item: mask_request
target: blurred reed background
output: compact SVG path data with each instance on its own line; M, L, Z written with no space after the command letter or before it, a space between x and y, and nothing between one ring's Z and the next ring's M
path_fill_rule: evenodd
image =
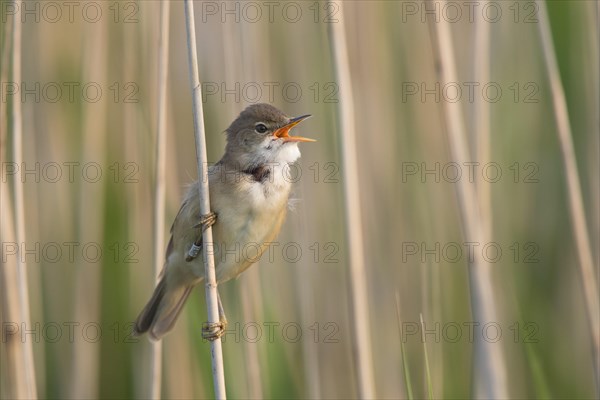
M353 100L365 259L374 394L379 398L468 398L476 395L486 376L473 362L475 341L489 345L502 355L503 390L513 398L597 398L592 330L588 321L578 250L570 218L570 195L539 30L542 2L429 3L435 14L426 14L424 3L409 1L350 1L343 4L310 1L280 2L196 2L196 29L210 162L217 162L224 150L224 128L251 102L269 102L293 116L311 112L314 117L297 128L298 134L318 139L318 143L302 145L294 203L275 248L238 279L219 287L231 326L223 344L227 390L230 398L350 398L358 396L346 235L344 180L338 112L346 89L338 86L329 35L331 26L344 18ZM147 398L151 392L150 342L130 337L131 323L153 290L153 195L155 187L160 1L16 2L1 0L0 125L2 236L2 343L0 379L2 398L27 397L18 386L34 373L39 398ZM596 281L600 232L599 166L599 3L592 1L551 1L546 3L571 126ZM182 1L171 1L167 111L165 231L176 215L185 186L197 177ZM199 335L207 314L202 288L188 303L174 331L163 341L162 398L204 398L213 396L209 346ZM466 181L481 193L489 193L489 240L468 246L456 191ZM450 22L457 81L439 85L427 15ZM488 263L495 319L475 319L468 264L470 247ZM469 165L455 163L441 108L444 102L462 112L474 175L471 183ZM21 324L16 285L19 260L25 260L31 321ZM19 104L23 113L23 163L16 163L14 128ZM31 344L35 368L22 364L21 350ZM18 236L18 204L24 211L24 239ZM477 21L488 29L489 41L478 42ZM14 58L20 50L22 77L15 81ZM22 30L21 46L12 46L16 22ZM24 200L14 198L20 184ZM429 358L426 370L423 336ZM489 137L480 130L488 121Z

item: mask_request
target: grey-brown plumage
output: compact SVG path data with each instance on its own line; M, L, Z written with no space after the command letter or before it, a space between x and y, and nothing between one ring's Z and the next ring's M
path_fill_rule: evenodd
M285 178L284 167L301 157L296 143L314 140L289 135L289 130L308 116L291 119L276 108L267 104L256 104L248 107L236 118L227 130L227 143L225 153L221 160L208 170L211 209L217 216L213 229L217 282L221 283L237 276L253 264L279 232L285 216L292 182ZM148 332L152 339L157 340L172 329L191 291L204 279L204 267L201 255L188 262L185 258L192 244L201 237L202 230L198 223L200 218L197 181L189 189L171 229L171 239L167 248L165 263L160 280L150 300L140 314L134 326L134 333L138 335ZM248 245L257 250L259 254L242 251Z

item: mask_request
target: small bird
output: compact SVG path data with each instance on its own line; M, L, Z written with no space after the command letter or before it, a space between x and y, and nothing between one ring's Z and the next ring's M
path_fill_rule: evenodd
M198 181L191 185L171 228L171 237L166 250L165 263L158 283L151 298L135 322L134 334L139 335L148 332L151 339L158 340L173 328L177 318L193 288L204 280L203 256L192 257L190 250L194 244L201 246L203 229L213 224L213 242L217 283L222 283L239 275L255 262L279 233L286 214L292 184L285 170L300 157L298 142L315 142L313 139L290 135L290 129L311 115L290 118L278 109L268 104L254 104L246 108L226 130L227 140L225 152L221 160L208 169L211 214L200 217ZM219 296L219 308L220 322L203 328L203 337L212 341L222 335L227 322ZM251 251L242 251L246 245Z

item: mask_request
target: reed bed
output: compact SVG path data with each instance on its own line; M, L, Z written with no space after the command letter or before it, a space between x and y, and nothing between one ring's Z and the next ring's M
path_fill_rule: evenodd
M476 2L471 10L459 2L366 1L262 2L194 2L191 51L197 51L197 85L190 91L185 1L152 1L75 3L0 1L0 198L1 204L0 339L0 397L7 398L205 398L228 396L234 398L598 398L598 351L597 294L600 230L599 38L597 2ZM239 278L218 287L230 322L222 343L223 374L213 380L210 344L200 338L202 323L209 320L203 287L191 296L175 328L154 351L146 339L131 337L131 324L149 296L164 255L165 240L187 184L198 178L198 163L193 147L194 109L202 110L208 164L220 160L225 144L224 129L249 103L271 102L291 116L313 114L293 132L319 141L300 145L302 157L291 171L295 184L291 209L278 240L258 263Z

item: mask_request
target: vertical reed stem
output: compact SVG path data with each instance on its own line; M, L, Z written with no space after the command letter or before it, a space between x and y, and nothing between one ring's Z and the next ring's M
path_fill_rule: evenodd
M491 141L490 108L490 104L481 97L474 103L473 112L473 123L474 135L471 136L476 140L476 145L475 150L477 155L476 159L483 165L487 165L490 161ZM490 66L491 62L490 41L490 22L482 18L477 18L475 25L475 40L474 69L475 81L481 83L486 82L490 82ZM491 186L489 182L483 180L477 184L477 191L483 224L482 224L487 230L485 237L492 239L493 228ZM487 7L489 0L483 0L482 7Z
M19 251L17 263L17 278L20 309L19 314L20 322L30 329L31 325L28 287L27 266L24 256ZM13 159L16 165L22 165L23 159L23 134L22 103L15 95L15 99L12 103L12 127L13 149ZM17 243L24 245L26 240L25 225L24 194L24 184L20 182L17 174L15 174L14 187L15 228ZM35 366L31 340L26 340L21 349L25 371L26 393L26 398L31 399L37 398L37 393L35 373ZM19 83L23 81L21 76L22 24L21 19L15 16L13 20L12 46L13 50L12 63L12 81ZM16 9L21 9L25 6L23 1L15 0Z
M199 77L195 30L194 11L193 0L184 0L190 78L192 89L195 139L199 182L200 210L202 216L210 213L209 191L206 146L202 105L201 87ZM203 233L203 255L205 267L205 277L206 299L208 311L208 323L215 323L219 321L217 294L217 286L215 270L212 228L208 227ZM216 399L225 399L226 397L221 338L211 341L211 349L214 389Z
M478 336L474 343L475 397L490 398L508 398L505 358L499 343L488 343ZM475 252L469 264L469 274L473 317L480 325L489 321L498 322L497 306L494 295L490 265L482 256L480 252ZM489 243L488 235L489 229L482 218L480 204L475 187L464 178L457 183L457 192L461 218L463 222L464 234L467 242L478 243ZM428 17L437 76L442 85L448 82L458 82L454 57L452 37L448 21L442 18L438 21ZM441 108L443 124L448 136L453 160L461 165L470 161L464 122L460 103L441 101ZM433 0L428 0L423 6L433 9L434 4Z
M154 205L154 252L153 256L154 266L154 275L157 282L163 266L164 258L164 217L166 188L165 181L166 176L167 116L167 87L169 56L169 22L170 6L168 0L161 0L160 7L160 22L158 84L158 97L157 112L158 116L156 145L155 152L156 157L155 172ZM162 341L154 341L152 345L151 356L152 360L151 373L151 399L160 399L162 382Z
M332 45L336 79L339 87L340 99L338 106L338 114L342 152L345 205L347 245L349 249L350 283L350 297L352 305L353 343L355 350L359 398L370 399L376 397L374 381L370 331L371 327L368 309L368 298L362 233L363 231L360 201L360 191L354 115L354 105L344 21L343 5L342 1L330 1L339 11L338 21L330 24L330 40Z
M552 101L558 136L565 168L568 191L569 209L578 257L588 321L590 327L597 393L600 392L600 311L598 287L594 270L598 268L594 264L586 222L582 193L567 106L565 94L560 77L558 63L556 58L547 10L545 2L537 0L539 12L539 21L538 25L542 46L552 97Z

